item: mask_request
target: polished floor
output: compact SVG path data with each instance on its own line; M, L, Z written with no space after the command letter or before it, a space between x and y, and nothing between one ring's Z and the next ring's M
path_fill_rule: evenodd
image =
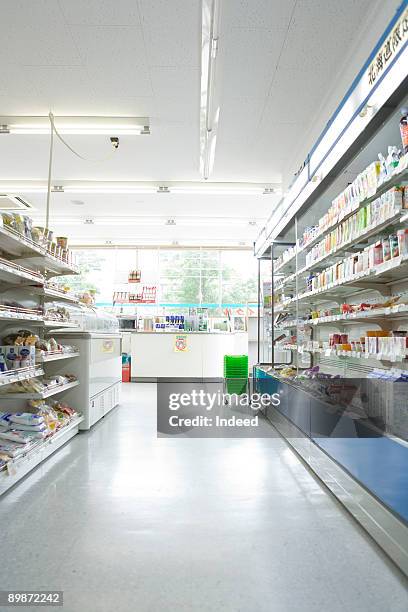
M408 608L407 581L329 494L319 484L279 437L241 440L156 438L155 385L124 385L123 404L89 432L77 436L0 500L1 544L0 589L64 589L65 612L175 612L184 611L233 612L405 612ZM21 608L34 611L42 608Z

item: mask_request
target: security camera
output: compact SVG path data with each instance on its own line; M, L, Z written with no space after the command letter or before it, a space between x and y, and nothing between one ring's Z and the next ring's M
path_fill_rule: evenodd
M114 149L118 149L119 147L119 138L117 137L110 137L110 140Z

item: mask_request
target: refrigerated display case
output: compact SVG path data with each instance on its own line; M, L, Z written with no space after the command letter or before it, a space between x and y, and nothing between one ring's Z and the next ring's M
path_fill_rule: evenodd
M399 126L400 108L408 105L408 50L406 45L396 49L385 70L370 84L371 62L367 63L307 158L303 167L262 231L255 245L255 253L259 260L259 304L264 310L264 325L258 324L258 366L254 369L255 389L268 393L280 393L280 406L270 406L265 415L404 572L408 573L408 477L406 467L408 460L408 147L402 142ZM399 11L384 40L405 23L408 15L406 8ZM262 283L262 266L271 265L271 278ZM382 41L372 55L382 53Z
M71 368L73 374L81 377L81 386L67 392L67 400L80 407L84 418L79 429L88 429L120 403L121 375L121 337L118 320L115 316L102 310L82 305L74 306L69 305L70 319L77 325L77 329L67 330L53 330L53 336L61 343L74 343L78 348L80 355L75 361Z

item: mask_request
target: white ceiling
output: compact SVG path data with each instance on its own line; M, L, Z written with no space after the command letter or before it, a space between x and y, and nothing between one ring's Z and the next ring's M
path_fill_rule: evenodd
M0 78L0 115L16 114L95 115L133 115L150 117L151 136L121 137L119 150L113 159L102 163L84 162L56 142L53 169L53 184L63 184L64 180L199 181L199 137L201 2L193 0L2 0L0 7L1 33ZM220 91L221 110L214 170L211 180L287 184L392 16L400 0L260 0L221 0L217 86ZM261 225L277 202L277 196L102 195L53 194L51 225L77 242L126 241L139 242L252 243L260 228L247 223L255 218ZM48 167L48 136L0 136L0 181L46 180ZM110 152L106 136L75 136L68 141L85 156L100 157ZM98 217L108 218L113 216L140 217L140 225L98 226ZM45 194L29 195L42 221ZM169 217L176 217L176 227L163 225ZM83 220L92 217L95 225L84 225ZM85 201L83 207L71 203L74 199ZM146 225L148 216L155 218L155 225Z

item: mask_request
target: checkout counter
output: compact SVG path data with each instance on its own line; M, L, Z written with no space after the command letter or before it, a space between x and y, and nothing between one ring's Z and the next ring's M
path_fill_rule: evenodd
M243 324L237 328L237 322L225 316L209 319L207 308L193 308L183 314L171 314L167 313L148 316L123 314L118 316L123 339L122 351L131 355L131 382L154 381L165 378L206 379L223 379L224 355L229 354L239 355L248 353L248 335Z
M187 332L183 331L179 332L168 331L164 332L147 332L134 330L130 332L125 332L127 344L130 339L130 349L132 362L132 381L154 381L161 378L223 379L223 363L225 354L248 354L248 334L244 332Z

